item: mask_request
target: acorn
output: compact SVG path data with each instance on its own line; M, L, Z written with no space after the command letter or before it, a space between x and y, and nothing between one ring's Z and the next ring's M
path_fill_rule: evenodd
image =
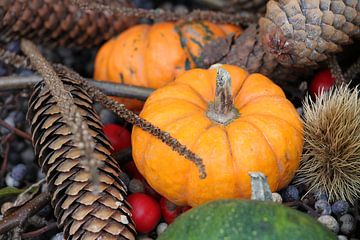
M305 99L304 106L304 153L300 163L299 169L296 175L295 183L307 185L311 192L321 192L327 194L331 203L337 200L346 200L351 203L360 197L360 117L360 109L359 88L350 89L348 85L343 84L332 88L313 100L309 97Z

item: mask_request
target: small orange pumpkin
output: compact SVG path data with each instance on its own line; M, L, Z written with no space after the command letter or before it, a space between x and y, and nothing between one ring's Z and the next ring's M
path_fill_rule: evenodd
M218 25L204 21L194 21L192 22L162 22L151 25L143 24L135 26L125 31L117 37L110 40L102 46L96 56L95 65L94 79L101 80L106 80L118 83L154 88L160 87L173 80L177 76L184 71L197 66L202 62L202 50L205 45L213 40L220 38L225 38L230 34L240 35L241 29L233 25ZM143 105L141 101L128 101L124 104L133 109ZM124 103L120 98L116 99Z
M182 74L173 82L153 92L146 102L140 116L169 133L203 159L207 175L206 179L199 179L199 173L195 165L173 151L166 145L156 138L134 126L132 135L133 157L137 167L153 188L171 201L179 205L186 205L195 206L211 200L229 198L249 198L251 194L250 177L249 172L263 172L267 177L271 190L275 191L281 189L289 183L298 167L303 145L303 126L300 118L295 108L286 98L282 90L270 80L261 74L249 74L241 68L229 65L217 65L215 69L193 69Z

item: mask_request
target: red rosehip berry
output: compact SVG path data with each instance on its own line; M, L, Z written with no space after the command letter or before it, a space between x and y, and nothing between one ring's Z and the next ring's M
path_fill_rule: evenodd
M131 136L130 132L126 129L116 124L110 123L105 125L104 124L103 130L107 138L108 138L112 145L114 149L113 151L116 152L121 150L125 148L131 147Z
M166 199L167 198L162 197L160 200L160 205L161 213L166 223L170 224L174 221L176 217L182 213L182 208L178 206Z
M132 207L131 211L133 222L134 220L136 230L140 233L147 233L153 230L157 225L161 218L160 207L157 201L156 201L151 197L143 193L135 193L128 196L128 202Z
M309 88L309 92L312 97L318 96L320 95L322 91L326 91L330 89L335 83L336 82L335 78L332 77L330 69L325 69L315 74L315 75L310 84Z

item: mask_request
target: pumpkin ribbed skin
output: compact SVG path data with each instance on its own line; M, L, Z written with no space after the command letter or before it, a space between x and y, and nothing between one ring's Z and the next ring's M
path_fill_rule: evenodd
M209 119L206 114L209 103L213 101L215 94L216 70L193 69L182 74L173 82L155 91L146 102L140 116L168 132L202 158L206 168L207 176L204 180L199 179L197 168L190 162L173 151L159 140L138 128L134 127L132 135L133 156L137 167L154 189L174 203L181 205L195 206L214 199L233 198L249 198L251 194L250 179L248 172L263 172L267 177L271 190L275 191L287 185L291 180L298 166L303 145L303 126L297 111L286 98L282 90L270 80L261 74L249 74L239 67L228 65L221 66L229 72L232 80L232 90L234 101L234 106L241 116L227 125L218 124Z
M236 34L240 34L240 28L230 25L217 25L209 22L201 21L195 22L163 22L152 25L143 24L135 26L125 31L116 38L112 39L102 46L97 55L95 62L95 66L94 79L101 80L105 80L132 85L156 88L163 86L184 71L197 66L202 62L202 50L205 45L213 40L220 38L224 38L232 33ZM136 102L132 101L126 106L133 108L139 106L140 100Z

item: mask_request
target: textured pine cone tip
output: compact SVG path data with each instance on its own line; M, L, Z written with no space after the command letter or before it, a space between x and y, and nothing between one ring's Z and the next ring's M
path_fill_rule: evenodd
M39 83L36 87L30 100L28 116L31 126L32 136L35 152L42 170L46 174L46 178L52 198L52 203L59 227L63 228L64 238L73 240L82 239L88 240L95 239L135 239L136 232L131 216L129 203L125 200L126 194L126 187L119 177L120 169L116 162L110 155L111 145L104 135L100 121L92 106L92 100L80 86L68 79L63 78L65 87L71 94L83 118L89 126L89 133L95 141L95 157L104 163L98 168L99 185L95 186L88 171L84 171L85 167L76 143L72 142L71 131L65 122L52 96L43 83ZM96 189L98 193L94 194Z
M135 23L135 19L133 18L102 12L97 13L93 11L80 9L77 5L71 4L71 0L0 0L0 40L6 42L24 37L36 41L41 39L41 43L48 43L54 45L65 45L71 47L76 46L89 47L98 46L103 42L118 34L127 27ZM120 6L131 7L131 4L126 0L120 0L116 1ZM102 0L106 3L108 1Z
M315 65L319 62L327 59L328 54L335 53L341 51L341 46L352 43L352 38L359 38L360 34L360 2L356 0L281 0L277 2L272 0L267 3L266 15L259 21L263 44L267 52L271 54L276 58L278 62L286 66L290 66L301 67Z

